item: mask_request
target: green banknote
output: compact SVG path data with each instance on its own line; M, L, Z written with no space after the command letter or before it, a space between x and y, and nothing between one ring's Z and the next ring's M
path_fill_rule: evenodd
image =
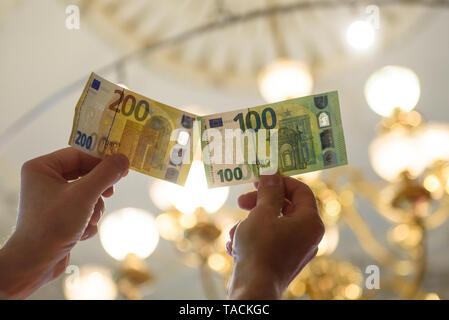
M305 97L234 111L201 117L201 130L203 158L209 188L257 181L261 174L269 174L275 172L288 176L324 169L347 164L347 158L338 97L338 93L335 91L327 93Z

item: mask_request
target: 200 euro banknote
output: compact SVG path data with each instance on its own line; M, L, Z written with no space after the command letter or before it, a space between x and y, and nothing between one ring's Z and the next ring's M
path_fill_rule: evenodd
M193 129L196 116L150 99L128 90L104 79L97 75L92 73L77 104L69 144L74 147L96 157L102 158L113 153L121 153L127 156L130 162L130 167L135 170L151 176L179 184L183 186L189 172L192 156L188 151L194 149Z

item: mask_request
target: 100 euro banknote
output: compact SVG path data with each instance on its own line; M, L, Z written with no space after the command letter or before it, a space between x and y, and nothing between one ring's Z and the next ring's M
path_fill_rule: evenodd
M92 73L77 104L69 144L74 147L93 156L101 158L114 153L120 153L126 155L130 162L130 167L135 170L151 176L179 184L183 186L189 172L192 154L188 154L188 150L194 150L192 135L196 116L147 98L112 83Z
M266 105L201 117L201 132L204 164L209 187L216 187L258 181L260 174L271 174L275 172L288 176L324 169L347 164L347 158L338 97L338 93L336 91L323 94L293 99Z

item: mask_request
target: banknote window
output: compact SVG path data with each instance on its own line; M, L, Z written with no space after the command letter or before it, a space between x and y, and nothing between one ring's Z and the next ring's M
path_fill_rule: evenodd
M187 145L189 141L189 133L185 131L179 131L177 139L177 143L180 145Z
M318 119L319 127L322 128L329 127L330 125L330 120L329 116L327 112L321 112L320 114L319 112Z

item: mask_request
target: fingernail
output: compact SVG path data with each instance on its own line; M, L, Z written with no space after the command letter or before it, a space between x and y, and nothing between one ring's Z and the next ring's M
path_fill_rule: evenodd
M261 175L260 180L260 182L259 180L261 186L278 186L281 184L282 180L281 176L279 174L275 174L273 175Z
M85 235L84 233L80 240L84 240L88 238L89 237L89 233L85 233Z
M120 170L120 171L124 171L128 169L129 167L129 161L127 157L125 155L121 154L115 154L111 156L113 159L116 165Z

